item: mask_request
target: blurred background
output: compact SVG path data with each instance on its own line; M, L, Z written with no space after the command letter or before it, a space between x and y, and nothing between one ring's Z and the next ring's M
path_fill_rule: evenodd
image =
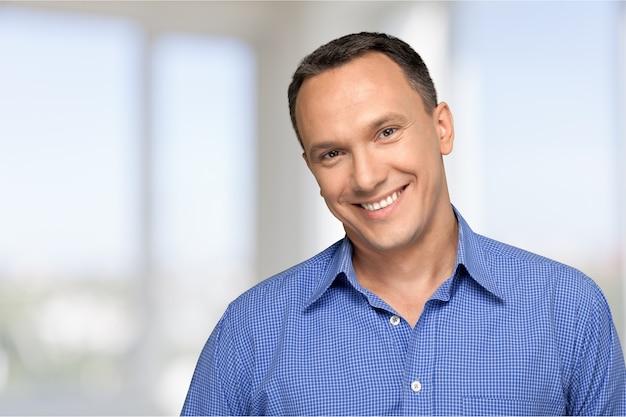
M178 415L200 350L230 300L255 283L317 253L344 235L338 222L328 214L312 176L307 171L289 121L285 90L300 59L319 45L343 34L364 30L389 32L411 43L429 65L441 99L450 103L457 126L455 150L446 160L452 200L475 231L573 265L594 278L607 294L622 340L626 340L624 293L626 274L626 4L622 2L173 2L5 2L0 2L0 415Z

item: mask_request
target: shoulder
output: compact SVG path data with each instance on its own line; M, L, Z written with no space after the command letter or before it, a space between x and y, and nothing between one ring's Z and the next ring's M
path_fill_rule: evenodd
M249 323L248 318L254 317L254 322L262 327L268 325L267 320L273 321L279 316L291 310L303 308L307 300L319 285L319 281L329 266L342 241L338 241L323 251L305 261L264 280L254 286L242 294L230 304L222 320L228 323L243 321Z
M503 306L526 327L525 337L539 343L543 352L553 351L559 359L559 375L567 400L569 412L575 415L623 415L626 406L625 375L622 351L609 306L601 289L590 277L575 268L537 254L475 234L475 255L480 256L487 272L496 281L503 294Z
M614 325L610 309L603 292L594 280L581 271L573 267L526 250L479 235L475 235L485 267L490 275L497 281L500 288L511 303L527 306L538 314L550 314L554 322L559 328L572 330L577 329L584 333L583 328Z
M504 300L516 301L524 301L541 300L545 303L547 295L552 297L553 301L561 300L570 303L577 299L586 299L600 302L604 300L602 293L593 280L578 269L546 257L479 234L474 232L457 212L457 217L459 221L459 262L463 263L472 277Z
M532 252L479 235L475 235L483 252L484 259L489 269L494 275L506 278L505 286L519 287L529 290L531 286L543 290L554 287L556 294L564 294L570 301L582 297L596 300L604 298L602 292L598 286L591 278L581 271L573 267L560 262Z
M192 388L209 392L211 400L220 403L223 394L228 407L220 409L224 415L236 415L249 413L248 394L265 374L280 343L281 331L286 321L291 320L301 312L306 298L312 291L318 278L329 265L340 243L338 242L322 252L307 260L259 283L231 302L213 331L201 354L192 384ZM213 387L205 390L204 386Z

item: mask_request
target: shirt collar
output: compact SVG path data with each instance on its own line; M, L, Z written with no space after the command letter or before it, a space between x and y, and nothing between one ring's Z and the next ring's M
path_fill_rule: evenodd
M500 299L504 299L502 291L487 264L483 248L478 234L474 233L455 207L451 206L459 224L459 232L455 270L457 275L461 265L466 269L470 277L486 290ZM305 309L312 305L324 294L337 278L344 276L356 289L363 290L356 277L352 263L353 246L346 235L340 243L329 264L318 281L313 292L304 305Z
M318 300L327 290L333 283L338 278L343 275L344 277L353 276L356 282L356 276L354 272L351 259L353 250L352 245L347 236L341 240L337 249L333 255L329 264L318 281L311 296L308 299L304 307L306 309Z
M474 233L457 209L453 205L453 209L459 225L459 240L457 248L456 269L458 275L458 270L461 264L467 271L470 277L489 292L504 301L504 293L502 288L498 284L498 280L493 274L487 262L485 251L482 244L482 239L478 234Z

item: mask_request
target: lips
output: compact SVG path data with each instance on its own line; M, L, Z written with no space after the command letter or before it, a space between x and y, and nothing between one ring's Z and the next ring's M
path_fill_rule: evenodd
M401 191L399 192L395 192L389 196L377 202L371 203L363 203L359 205L367 211L376 211L386 207L392 204L400 197Z

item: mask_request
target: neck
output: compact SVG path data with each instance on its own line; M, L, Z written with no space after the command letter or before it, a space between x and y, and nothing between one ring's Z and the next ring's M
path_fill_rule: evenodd
M378 252L370 248L365 248L354 245L353 258L353 265L359 281L363 286L383 299L406 319L412 326L416 323L425 302L443 282L451 276L454 271L458 239L458 222L451 208L441 214L433 224L430 231L424 233L423 237L408 247L391 252Z
M369 248L361 247L355 243L353 253L353 263L356 271L364 275L374 275L385 280L405 279L418 281L426 278L430 275L438 275L442 271L447 271L454 268L458 241L458 222L451 208L446 213L441 215L429 230L423 233L424 236L405 248L387 252L382 252Z

